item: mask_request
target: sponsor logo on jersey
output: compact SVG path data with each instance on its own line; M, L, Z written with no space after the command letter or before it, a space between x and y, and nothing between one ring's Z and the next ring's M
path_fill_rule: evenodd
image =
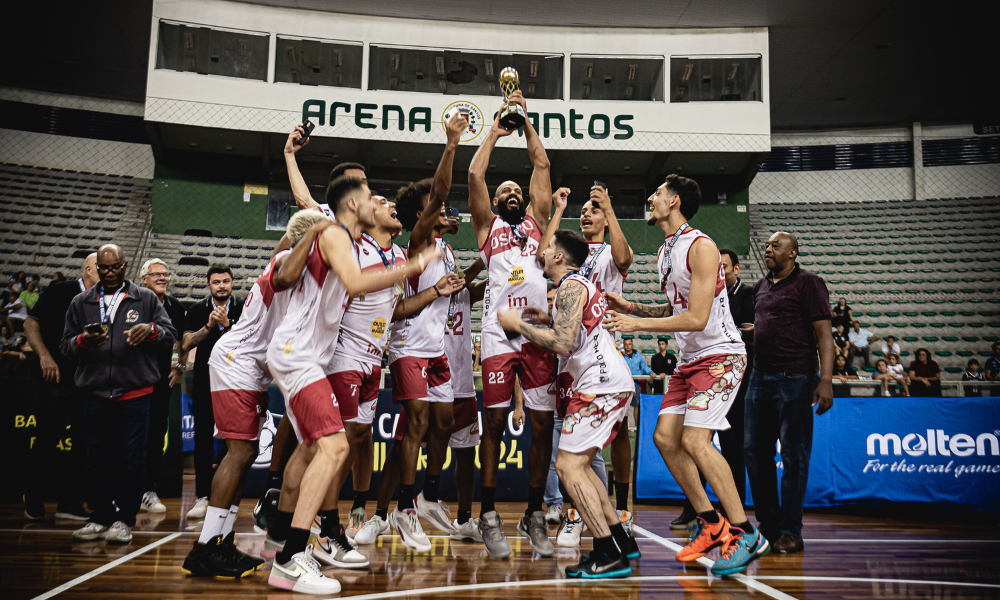
M376 338L381 339L385 332L386 328L386 322L384 318L380 317L374 321L371 325L371 331L372 335Z
M518 285L525 281L525 276L523 268L519 266L515 266L510 273L508 278L508 282L512 285Z
M134 310L129 310L126 317L126 323L133 323L137 321L139 317L138 311Z

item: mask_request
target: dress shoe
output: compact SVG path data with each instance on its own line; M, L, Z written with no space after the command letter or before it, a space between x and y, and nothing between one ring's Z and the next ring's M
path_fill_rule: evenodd
M774 544L773 548L776 552L784 554L793 553L798 553L803 551L803 539L800 537L785 533L783 533Z

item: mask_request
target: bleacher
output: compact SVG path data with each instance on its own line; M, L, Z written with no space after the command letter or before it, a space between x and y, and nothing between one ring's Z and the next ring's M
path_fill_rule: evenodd
M761 249L771 232L787 231L797 236L800 244L799 264L824 278L831 293L831 306L843 296L863 326L882 338L893 334L901 345L904 365L908 365L916 348L926 347L944 371L943 378L957 379L970 357L977 357L981 364L991 355L990 347L1000 334L1000 201L996 198L962 198L855 203L775 203L751 205L751 242Z

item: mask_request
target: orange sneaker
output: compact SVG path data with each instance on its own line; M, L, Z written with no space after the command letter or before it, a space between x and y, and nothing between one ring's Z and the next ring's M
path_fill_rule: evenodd
M725 517L719 515L719 523L709 524L703 518L698 517L694 525L689 530L691 534L689 542L676 556L676 560L682 562L691 562L708 554L710 550L728 543L730 538L729 523Z

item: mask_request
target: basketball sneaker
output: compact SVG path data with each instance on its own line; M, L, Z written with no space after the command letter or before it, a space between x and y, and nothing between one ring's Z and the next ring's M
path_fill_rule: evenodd
M729 527L730 539L723 549L720 557L711 568L711 572L716 575L727 575L745 571L749 564L767 554L771 550L768 542L756 529L751 533L747 533L737 527Z
M547 525L545 521L545 514L541 510L532 512L530 515L524 515L519 521L517 527L517 531L529 539L533 552L543 557L550 557L554 554L554 549L548 537Z
M453 526L450 511L441 501L434 503L428 501L424 499L422 490L415 500L415 505L418 516L426 520L439 530L449 535L455 532Z
M694 525L697 515L692 508L685 506L680 515L669 523L671 528L677 528L686 529Z
M195 505L187 512L186 517L188 519L201 519L205 517L209 503L209 499L206 497L197 498Z
M545 518L547 523L553 525L557 525L561 523L562 519L561 506L559 505L552 505L547 508L546 514Z
M263 549L260 554L261 557L270 558L274 557L276 553L283 549L286 540L276 540L268 533L265 537Z
M313 555L318 561L329 566L348 569L363 569L369 567L369 562L366 557L354 549L344 532L344 528L340 526L336 534L330 537L319 536L315 545Z
M505 558L511 554L511 549L503 530L503 522L496 511L491 511L484 514L479 521L479 531L480 535L483 539L489 555L495 558Z
M729 523L726 518L719 515L719 523L709 524L702 517L697 517L695 524L687 530L691 533L688 544L677 553L676 560L682 562L691 562L706 555L712 549L726 544L730 540Z
M93 522L89 522L82 528L78 529L73 532L72 537L74 540L81 541L91 541L100 539L104 539L108 530L108 527Z
M196 542L184 561L181 570L186 574L192 576L231 578L237 579L251 574L256 570L253 566L243 563L237 555L230 549L221 535L217 535L204 544Z
M565 547L569 548L576 547L580 544L583 523L579 513L575 508L570 508L565 515L563 523L557 538L557 544L561 547Z
M253 511L253 515L255 520L254 530L258 533L265 533L272 521L277 511L278 501L280 497L280 489L272 488L267 491L264 496L260 498Z
M631 575L632 570L627 559L623 553L615 560L611 560L602 552L593 551L589 555L584 557L578 565L565 568L567 576L574 578L592 579L621 578Z
M144 512L155 513L166 513L166 506L160 501L156 492L154 491L149 491L144 494L142 500L140 510Z
M311 594L335 594L341 592L341 584L335 579L327 577L320 571L320 565L313 556L312 546L307 546L306 551L295 554L285 564L274 560L268 582L271 586L295 592Z
M108 529L105 536L106 541L110 543L115 543L126 544L132 541L132 535L131 528L122 521L115 521Z
M634 514L627 510L616 510L616 514L617 514L626 532L633 536Z
M57 511L55 514L55 519L61 519L81 521L88 521L91 515L91 512L84 509L82 505L78 503L69 503L60 503L57 507Z
M240 563L255 571L266 564L264 560L247 554L240 550L235 545L235 532L231 532L223 538L223 545L229 553L233 555Z
M432 547L418 520L416 509L408 509L400 511L398 507L389 513L388 523L391 528L399 533L401 541L405 547L415 552L429 552Z
M479 519L471 518L463 524L458 524L457 519L452 523L455 528L455 532L450 535L450 539L460 541L481 543L484 541L479 531Z
M353 544L357 534L366 522L367 520L367 515L364 507L359 507L352 510L349 515L349 523L345 533L348 538Z
M372 518L365 522L355 536L354 541L359 544L372 544L383 534L389 531L390 527L388 522L375 514Z

